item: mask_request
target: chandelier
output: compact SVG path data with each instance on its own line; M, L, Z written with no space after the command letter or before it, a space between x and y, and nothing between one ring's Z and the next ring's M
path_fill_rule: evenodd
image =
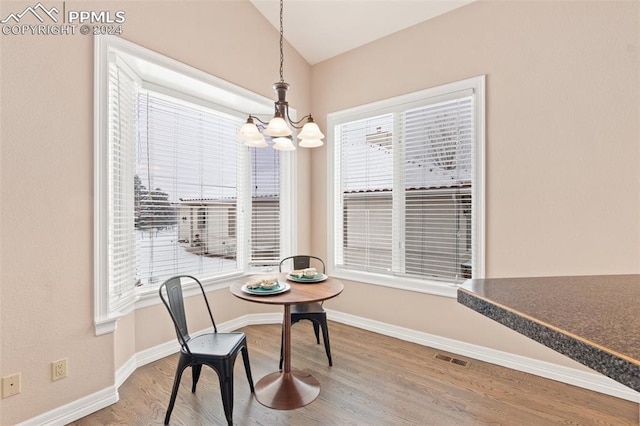
M290 126L301 132L296 136L300 139L299 146L309 148L322 146L323 135L310 113L297 122L289 117L289 106L286 100L286 94L290 86L284 81L283 74L284 57L283 52L283 0L280 1L280 81L273 84L273 88L277 95L278 100L274 102L275 108L274 116L268 123L250 114L247 121L239 130L238 137L246 146L255 147L264 147L268 146L263 133L271 138L274 142L273 148L277 150L290 151L295 150ZM305 125L301 124L306 120Z

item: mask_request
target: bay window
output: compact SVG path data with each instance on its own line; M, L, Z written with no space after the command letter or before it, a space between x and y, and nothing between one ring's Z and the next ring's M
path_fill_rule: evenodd
M95 283L95 318L97 334L113 331L117 318L133 309L140 300L156 303L157 287L168 278L180 274L194 275L210 288L224 286L223 278L276 266L283 253L291 251L293 213L289 211L293 190L291 177L294 166L294 155L267 148L248 148L240 143L236 135L248 112L268 115L272 113L273 102L215 77L116 37L102 36L96 38L95 51Z

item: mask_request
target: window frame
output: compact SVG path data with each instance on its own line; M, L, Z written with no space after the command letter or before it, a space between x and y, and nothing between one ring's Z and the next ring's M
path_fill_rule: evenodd
M115 36L101 35L94 38L94 280L94 314L95 334L99 335L114 332L118 319L137 309L159 304L156 287L135 291L124 300L120 309L109 309L109 216L108 212L109 202L109 92L108 71L114 54L140 76L142 88L161 89L171 96L210 108L214 99L217 110L239 114L272 115L274 101L178 61ZM281 256L295 251L294 231L298 216L292 207L295 193L296 158L295 153L280 153L280 226L285 232L281 232L280 248ZM202 282L206 291L228 288L229 275L217 278L204 278ZM262 271L265 269L250 266L248 251L251 242L247 242L241 269L235 276ZM240 184L249 188L251 171L251 166L245 168ZM244 223L239 215L236 221L236 227L250 226L251 215L245 215ZM242 207L251 209L251 195L245 196ZM246 147L246 164L250 166L250 148ZM250 238L250 232L238 233L238 238ZM195 288L186 290L185 295L190 295ZM291 117L295 119L295 110L291 109Z
M328 257L327 270L334 277L376 285L455 298L457 294L457 284L416 278L402 277L343 268L336 265L336 232L343 232L342 224L336 220L336 197L340 195L336 188L336 157L337 153L336 140L336 127L342 124L388 113L396 113L437 101L449 99L456 93L472 90L474 95L474 136L475 140L472 185L472 196L473 202L471 218L472 226L472 278L484 278L485 274L485 75L473 77L408 94L386 99L328 114L327 119L328 146L327 195L327 253Z

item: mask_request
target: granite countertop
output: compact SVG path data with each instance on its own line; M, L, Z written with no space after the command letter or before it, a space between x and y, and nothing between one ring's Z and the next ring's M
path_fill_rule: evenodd
M591 368L635 390L640 392L640 275L609 275L605 276L585 276L479 279L468 280L458 290L458 302Z

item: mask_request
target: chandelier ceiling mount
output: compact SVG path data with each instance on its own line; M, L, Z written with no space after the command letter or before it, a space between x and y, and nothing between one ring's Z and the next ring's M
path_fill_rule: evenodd
M289 106L286 100L286 94L290 86L283 78L284 59L283 50L283 0L280 0L280 81L273 84L273 88L277 95L277 99L274 103L274 116L268 123L253 115L249 115L247 122L239 129L238 136L245 146L256 147L264 147L268 145L263 135L269 136L274 142L273 149L289 151L296 149L293 140L290 126L300 131L297 136L300 141L298 146L310 148L322 146L324 136L310 114L303 117L298 121L293 120L289 114Z

